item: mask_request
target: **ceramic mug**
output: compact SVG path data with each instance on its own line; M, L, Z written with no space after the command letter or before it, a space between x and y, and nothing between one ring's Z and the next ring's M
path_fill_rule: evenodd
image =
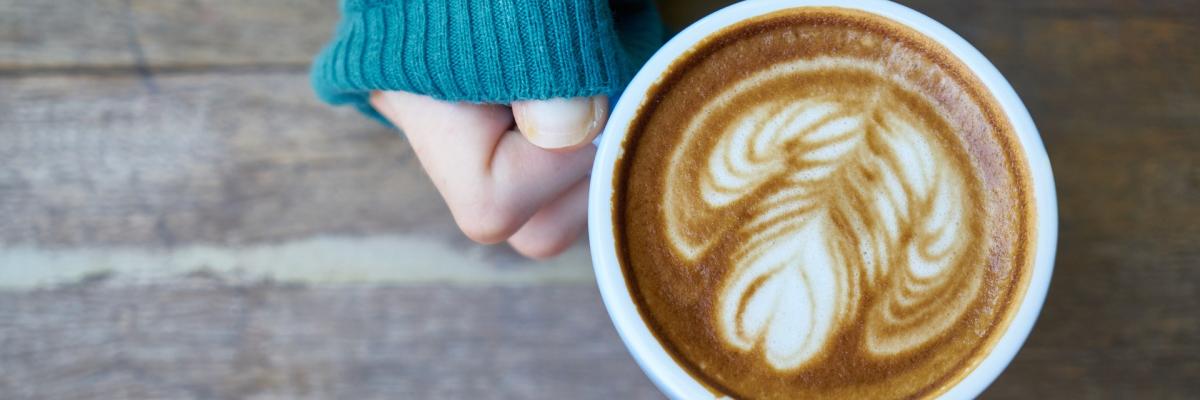
M1011 123L1019 139L1031 172L1036 210L1036 243L1032 274L1025 293L1011 322L989 353L972 371L943 394L941 398L973 398L983 391L1008 365L1029 334L1040 311L1047 292L1052 272L1057 238L1057 205L1052 173L1041 138L1027 110L1010 85L994 66L978 51L962 38L938 22L909 8L885 0L761 0L738 3L705 17L679 33L654 54L635 76L612 111L599 146L590 181L588 215L590 247L598 285L605 305L620 336L638 364L663 393L674 399L712 398L713 394L675 362L647 327L632 299L615 251L612 218L613 173L631 122L650 88L676 59L705 38L729 26L754 17L789 8L812 6L829 6L860 10L881 16L907 26L932 39L947 49L973 72L998 102Z

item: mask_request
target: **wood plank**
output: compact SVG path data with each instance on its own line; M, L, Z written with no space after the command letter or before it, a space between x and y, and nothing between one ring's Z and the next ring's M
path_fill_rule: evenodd
M151 88L135 77L38 77L0 80L0 157L6 164L21 167L0 169L0 215L0 241L12 245L25 243L52 246L114 245L167 246L199 242L231 245L328 234L419 233L461 240L446 209L401 136L346 109L329 108L315 100L302 73L231 74L159 76Z
M258 0L246 1L224 0L96 0L40 1L0 0L0 65L0 72L51 70L76 71L92 69L129 69L140 65L158 68L193 68L216 65L270 65L305 66L328 39L337 22L337 2L317 0Z
M621 345L592 284L534 288L372 287L299 287L269 283L231 283L203 275L158 285L114 288L102 282L24 293L0 292L0 391L9 399L169 398L174 399L239 399L244 398L323 399L469 398L492 399L647 399L662 398Z
M0 0L0 55L0 72L75 71L91 68L130 69L142 64L147 68L170 69L192 69L206 66L263 65L299 67L305 65L327 40L338 19L336 2L316 0L94 0L40 1ZM1040 15L1079 16L1153 16L1194 21L1200 9L1200 0L1162 0L1153 2L1064 0L1045 1L1037 0L973 3L944 0L915 0L904 3L943 22L970 39L980 37L976 33L1021 19ZM707 13L733 2L729 0L662 0L659 6L670 30L678 30Z
M226 65L263 64L306 65L326 42L335 28L338 18L337 2L325 0L194 0L188 1L130 0L134 24L146 56L147 63L153 66Z
M198 273L147 286L114 285L102 278L74 285L27 292L0 292L0 391L22 398L93 398L120 395L136 398L429 398L656 398L656 392L632 361L615 335L593 285L510 288L465 288L445 286L305 286L243 281L205 273ZM1196 330L1178 316L1163 321L1161 313L1105 312L1112 304L1093 307L1090 318L1064 317L1045 322L998 382L985 393L985 398L1054 398L1082 396L1089 398L1184 398L1192 394L1200 367L1194 347L1172 343L1194 339ZM1088 332L1102 326L1122 326L1133 335L1140 326L1159 330L1158 338L1141 335L1098 344ZM1039 340L1048 329L1071 325L1069 337L1085 345ZM1121 341L1164 339L1154 346L1121 346ZM1132 301L1125 308L1140 309Z
M479 246L462 235L402 136L348 109L327 107L314 99L303 73L161 74L147 80L131 76L35 77L0 79L0 160L14 168L0 168L0 266L1 287L25 287L79 279L94 274L117 274L136 281L203 268L226 272L250 269L247 273L307 282L453 282L461 284L531 284L592 281L588 252L581 242L550 263L537 263L517 255L507 245Z
M125 23L126 13L120 0L72 1L42 1L0 0L0 71L29 68L101 65L105 66L122 65L128 66L134 63L133 54L129 51L130 35L129 25Z

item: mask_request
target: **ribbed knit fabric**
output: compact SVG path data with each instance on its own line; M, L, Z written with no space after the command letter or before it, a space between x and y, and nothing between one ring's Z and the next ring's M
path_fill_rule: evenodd
M637 69L663 41L662 25L651 0L588 0L341 0L342 19L332 40L315 59L310 75L318 97L332 104L349 104L386 123L367 101L371 90L399 90L423 94L444 100L486 103L506 103L516 100L587 96L618 93Z

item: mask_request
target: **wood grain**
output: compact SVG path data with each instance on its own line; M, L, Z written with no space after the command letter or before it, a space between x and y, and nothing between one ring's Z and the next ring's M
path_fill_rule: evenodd
M200 69L218 66L269 66L303 68L329 37L337 22L337 2L317 0L100 0L47 1L0 0L0 73L25 73L29 74L92 71L121 72L135 67L161 69Z
M228 283L202 275L149 286L111 287L103 282L23 293L0 293L0 391L6 399L102 399L125 398L170 399L414 399L437 398L470 399L652 399L661 397L626 352L610 325L593 284L514 289L466 289L450 287L298 287L269 283Z
M336 4L314 0L151 0L43 1L0 0L0 243L54 249L133 247L154 251L195 244L236 247L330 235L359 236L424 233L464 249L472 246L455 230L446 211L402 138L350 112L318 105L308 90L304 65L333 28ZM518 288L441 286L327 285L296 286L238 281L218 276L181 278L143 285L118 280L0 293L0 398L391 398L400 397L597 398L654 397L658 395L625 354L590 286L558 284ZM1044 311L1027 344L984 398L1194 398L1200 387L1200 125L1200 0L1071 0L991 2L916 0L906 4L946 24L980 49L1011 82L1036 120L1055 170L1060 213L1060 243L1055 274ZM703 12L668 7L663 14L677 26ZM714 1L691 6L711 10Z
M0 159L16 167L0 171L0 213L11 217L0 223L0 240L8 244L33 243L46 246L117 245L166 246L190 243L238 244L289 239L317 234L358 234L419 232L458 238L448 212L401 136L348 110L326 107L313 98L303 73L254 73L250 74L192 74L155 76L152 91L136 76L110 77L33 77L0 80Z

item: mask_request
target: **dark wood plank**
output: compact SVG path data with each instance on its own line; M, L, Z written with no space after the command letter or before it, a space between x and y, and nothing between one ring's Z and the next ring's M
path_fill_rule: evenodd
M300 287L268 283L227 283L212 277L198 276L152 286L112 287L103 282L22 293L0 292L0 391L6 399L58 399L135 398L210 399L272 398L315 399L477 398L482 399L647 399L662 398L621 345L593 285L521 288L385 287Z
M947 7L942 1L914 5L957 30L989 57L1012 83L1035 118L1048 150L1057 181L1060 215L1060 239L1055 273L1044 311L1030 339L1010 367L983 397L989 398L1190 398L1200 389L1200 293L1195 283L1200 281L1200 123L1200 48L1190 43L1200 30L1195 2L1065 2L966 4Z
M736 3L736 0L660 0L656 2L666 28L668 35L681 30L690 24L709 14L726 6Z

